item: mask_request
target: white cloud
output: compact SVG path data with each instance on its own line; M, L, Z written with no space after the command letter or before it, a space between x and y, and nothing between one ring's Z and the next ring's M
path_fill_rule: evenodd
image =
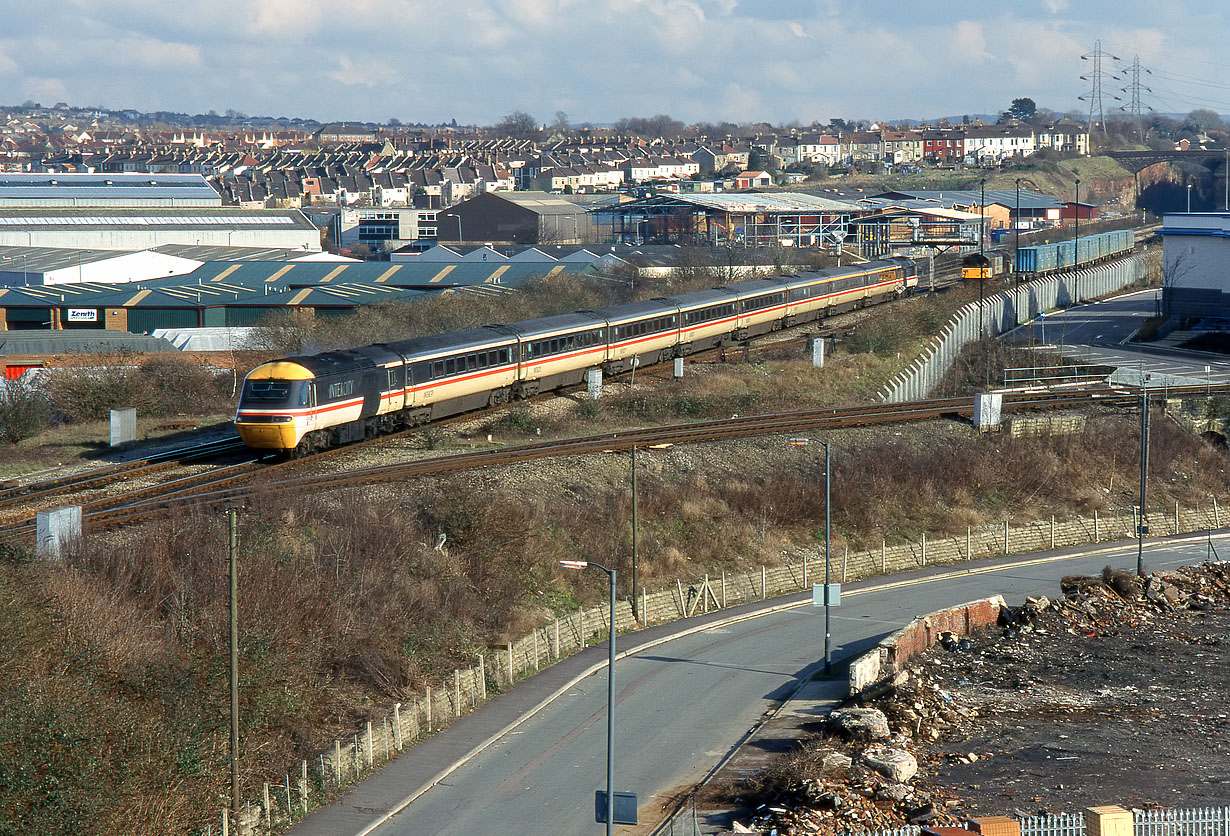
M10 3L0 44L0 77L15 102L31 96L80 103L200 112L233 107L249 113L336 119L458 120L491 123L514 108L524 109L545 122L562 107L575 123L665 112L688 121L932 117L1001 110L1016 96L1030 96L1041 106L1065 111L1084 87L1080 57L1100 37L1129 61L1136 50L1151 66L1181 66L1184 74L1230 85L1230 70L1220 58L1228 27L1216 8L1175 0L1164 8L1153 0L1055 0L974 8L966 4L907 4L846 0L376 0L212 0L185 14L180 6L160 0L64 0L46 4ZM1173 110L1200 107L1174 95ZM1206 99L1222 88L1205 87Z

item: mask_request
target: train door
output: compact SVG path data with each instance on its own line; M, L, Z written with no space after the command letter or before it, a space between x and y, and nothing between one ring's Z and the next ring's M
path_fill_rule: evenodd
M381 388L378 383L378 375L374 372L364 372L360 386L363 394L363 403L361 417L365 418L373 416L378 413L381 401Z
M387 390L389 396L385 411L394 411L402 409L405 404L405 364L400 364L386 368L387 374Z
M316 409L317 403L316 386L314 381L303 382L298 394L297 405L305 410L301 413L302 423L302 432L299 437L320 427L320 421Z

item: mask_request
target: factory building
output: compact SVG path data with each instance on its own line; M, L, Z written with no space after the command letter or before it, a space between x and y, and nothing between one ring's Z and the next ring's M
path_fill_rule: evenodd
M170 244L237 247L259 247L314 252L321 250L320 231L298 210L248 210L233 208L186 208L164 209L108 208L93 209L36 208L0 208L0 245L67 249L142 250Z
M221 197L201 175L159 174L70 174L60 173L26 174L0 173L0 208L64 208L73 209L96 208L216 208L223 206Z

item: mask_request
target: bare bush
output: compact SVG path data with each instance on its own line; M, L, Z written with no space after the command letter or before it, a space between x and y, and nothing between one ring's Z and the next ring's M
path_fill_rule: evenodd
M193 358L177 352L149 354L140 361L139 370L151 391L145 408L157 415L186 414L207 414L217 410L219 406L230 401L232 388L230 375L221 375Z
M45 387L42 383L23 380L5 380L0 386L0 443L15 444L22 440L33 436L45 429L51 419L51 404Z
M140 356L132 352L122 350L95 354L89 357L86 365L54 369L48 371L48 391L55 408L71 421L105 420L112 409L123 407L136 407L144 412L155 395L139 369Z

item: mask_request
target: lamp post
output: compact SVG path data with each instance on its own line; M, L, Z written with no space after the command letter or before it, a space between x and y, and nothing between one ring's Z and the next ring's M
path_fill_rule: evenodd
M822 441L825 451L825 586L824 599L825 621L825 663L824 670L826 675L831 674L831 625L830 582L831 578L830 543L831 524L830 501L831 494L830 445L829 441Z
M1017 264L1019 259L1020 217L1020 190L1022 178L1016 178L1016 202L1014 218L1014 275L1018 269Z
M1079 192L1080 180L1078 177L1075 181L1076 198L1074 209L1074 272L1073 301L1079 301L1079 232L1080 208Z
M1192 184L1188 183L1186 186L1186 212L1190 214L1191 210L1191 196Z
M985 340L986 335L984 301L984 295L985 257L984 253L985 247L985 177L980 182L980 223L979 230L980 234L979 247L979 301L980 323L980 338Z
M585 561L561 560L560 565L565 568L579 570L593 567L606 572L609 578L608 661L607 742L606 807L606 835L612 836L614 823L614 754L613 750L614 732L615 683L615 612L616 590L616 570L593 562Z
M1147 491L1147 476L1149 452L1149 413L1148 390L1142 386L1141 395L1141 441L1140 464L1140 508L1137 523L1138 544L1137 559L1137 575L1142 577L1144 573L1143 552L1143 539L1148 530L1145 524L1145 510Z

